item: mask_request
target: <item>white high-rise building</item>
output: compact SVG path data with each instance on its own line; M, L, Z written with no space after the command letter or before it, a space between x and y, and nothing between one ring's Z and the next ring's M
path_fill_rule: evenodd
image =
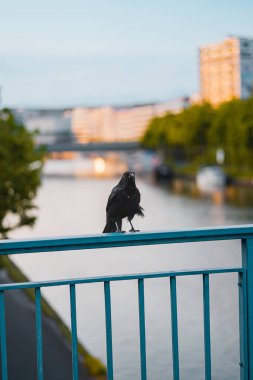
M250 97L253 92L253 39L234 37L228 37L224 42L204 46L200 48L200 79L201 95L202 101L207 101L214 105L218 105L223 102L236 98L244 99Z

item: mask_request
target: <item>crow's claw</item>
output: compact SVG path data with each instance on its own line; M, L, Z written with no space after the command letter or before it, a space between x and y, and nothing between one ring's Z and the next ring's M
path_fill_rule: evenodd
M136 230L133 228L132 227L129 231L129 232L133 232L131 233L135 232L139 232L141 230Z

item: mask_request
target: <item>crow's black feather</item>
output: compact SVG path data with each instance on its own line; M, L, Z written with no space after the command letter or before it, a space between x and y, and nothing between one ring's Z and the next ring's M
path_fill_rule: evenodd
M136 231L133 226L131 222L135 215L144 216L143 209L140 205L140 193L135 183L135 172L125 172L122 177L119 183L113 188L109 197L106 209L106 225L102 233L113 232L120 232L122 227L122 219L127 217L131 225L131 233Z

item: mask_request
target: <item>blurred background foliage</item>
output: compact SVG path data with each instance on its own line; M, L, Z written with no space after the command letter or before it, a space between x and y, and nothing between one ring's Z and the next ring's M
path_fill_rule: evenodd
M218 108L214 108L209 104L193 105L177 114L173 114L169 113L163 117L156 117L150 123L141 141L144 147L159 150L165 162L174 166L179 171L187 173L193 173L198 169L200 165L212 165L216 164L216 155L217 149L223 149L225 154L224 168L227 173L239 177L253 177L253 98L245 100L234 100L221 104Z
M15 119L11 111L6 108L0 111L0 238L6 238L11 230L25 225L32 226L36 218L33 212L36 207L33 201L36 195L38 187L40 186L40 177L43 161L43 151L35 147L34 140L34 134L26 130L24 126L18 123Z

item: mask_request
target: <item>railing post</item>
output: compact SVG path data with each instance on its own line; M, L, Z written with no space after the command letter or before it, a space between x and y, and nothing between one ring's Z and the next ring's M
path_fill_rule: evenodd
M246 285L245 283L246 288L247 300L245 310L247 314L246 322L247 324L247 337L244 338L247 340L246 349L247 347L247 354L248 364L241 362L240 364L241 368L245 368L243 372L241 370L241 380L248 379L253 380L253 238L248 238L246 239L242 239L242 265L246 272ZM242 345L242 335L240 344ZM247 370L248 374L245 373Z
M1 366L2 380L6 380L8 379L7 360L6 339L6 329L5 310L5 306L4 291L1 290L0 293L0 336L1 356Z
M70 293L70 298L71 318L71 332L72 352L72 376L73 380L78 380L79 377L78 372L78 351L77 330L76 309L76 295L75 286L74 284L70 284L70 289L69 287Z
M43 380L44 376L43 375L43 353L42 324L41 302L41 291L40 287L36 288L35 289L35 298L36 318L36 334L37 354L37 379L39 380Z
M144 283L143 279L139 279L138 282L138 291L139 311L139 323L140 345L141 365L141 380L145 380L147 379L146 360L146 343L145 322L145 311L144 290Z
M247 273L246 270L243 272L239 272L238 275L239 302L239 324L240 346L240 380L249 380L248 365L248 336L247 317L248 319L247 312L247 284L246 277Z
M173 380L178 380L180 379L179 370L179 359L178 338L178 328L177 307L177 299L176 282L176 278L177 277L174 276L170 277L170 282L171 304L171 319L172 341L172 348L173 370Z
M212 377L211 372L211 348L210 327L210 304L209 283L209 275L204 273L203 278L203 306L204 328L204 337L205 359L205 380L211 380Z
M110 282L105 280L104 284L104 288L105 310L106 332L106 340L107 362L107 380L112 380L114 379L113 370L113 356L112 335L112 328L111 307L111 299L110 286Z

